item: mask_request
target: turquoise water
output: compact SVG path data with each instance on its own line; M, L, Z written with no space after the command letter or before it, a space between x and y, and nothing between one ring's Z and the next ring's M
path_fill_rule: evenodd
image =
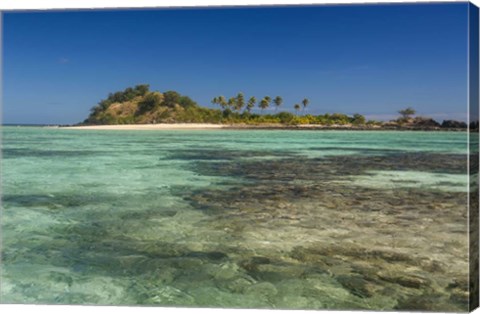
M1 303L95 304L304 309L412 309L454 311L466 311L468 302L467 175L467 134L460 132L251 131L245 130L167 131L102 131L25 127L4 127L2 145L2 262Z

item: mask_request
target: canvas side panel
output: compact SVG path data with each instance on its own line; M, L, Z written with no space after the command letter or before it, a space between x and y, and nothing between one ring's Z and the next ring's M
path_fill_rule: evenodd
M469 143L470 147L469 166L470 185L469 202L470 255L470 268L469 272L470 278L470 312L479 306L479 301L479 218L478 214L479 210L479 176L478 178L479 152L478 130L479 124L479 10L475 5L469 4L469 74L468 78L469 82Z
M4 17L4 12L0 11L0 96L0 122L4 123L3 122L3 69L3 41L4 23L3 25ZM2 210L3 192L3 180L0 176L0 304L2 304L3 278L3 268L1 264L3 260L2 256L3 248L3 237L2 228L3 214ZM4 173L3 172L2 165L3 150L0 149L0 174ZM3 131L0 131L0 143L3 143L2 139Z

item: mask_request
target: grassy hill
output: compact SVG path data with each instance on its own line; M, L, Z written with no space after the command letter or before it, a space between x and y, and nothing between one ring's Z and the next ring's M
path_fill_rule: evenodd
M155 91L150 91L148 85L138 85L133 88L128 88L122 91L111 94L92 108L89 116L82 124L137 124L160 123L220 123L222 119L222 111L198 106L193 100L174 91L169 91L162 93Z

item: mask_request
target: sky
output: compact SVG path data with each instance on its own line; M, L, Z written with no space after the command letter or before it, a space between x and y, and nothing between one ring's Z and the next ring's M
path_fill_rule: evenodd
M467 120L467 96L468 3L439 3L435 4L329 5L286 7L257 7L138 10L91 10L77 11L3 12L3 58L3 123L66 124L81 122L88 116L90 109L110 93L139 84L150 84L151 90L165 91L174 90L190 97L201 105L212 107L210 100L219 95L230 97L242 91L246 97L281 96L285 100L281 110L294 112L293 105L306 97L310 100L307 112L313 114L334 113L361 113L372 119L386 120L396 118L398 110L409 106L415 108L419 115L431 116L437 120L450 119Z

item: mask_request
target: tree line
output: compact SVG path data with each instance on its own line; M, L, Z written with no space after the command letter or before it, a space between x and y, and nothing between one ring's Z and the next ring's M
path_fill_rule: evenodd
M162 93L157 91L150 91L149 84L141 84L110 94L91 109L90 116L82 123L89 124L155 123L173 123L177 122L190 123L261 124L278 124L293 125L306 124L331 125L371 125L393 127L399 126L403 127L466 128L466 123L460 121L446 120L441 124L430 118L415 116L416 110L410 107L398 111L400 117L389 122L367 121L363 115L356 113L351 116L339 113L314 115L305 113L310 102L308 98L304 98L299 102L292 105L296 114L281 110L284 106L284 99L280 96L265 96L260 99L253 96L247 98L241 91L228 99L223 95L212 98L211 103L221 108L215 109L200 106L190 98L175 91L167 91ZM269 107L274 107L274 112L264 113ZM253 113L254 108L259 108L261 113ZM478 129L478 123L472 127ZM300 111L304 114L299 115Z
M273 104L276 112L284 102L282 96L277 96L272 99L270 96L265 96L257 102L257 97L252 96L246 101L244 94L240 92L235 96L228 98L222 95L213 98L211 102L212 104L220 106L224 110L240 113L244 110L244 112L251 113L254 108L258 106L262 112ZM303 112L310 102L308 98L304 98L301 102L303 106ZM296 103L293 107L298 115L299 110L302 108L300 104Z

